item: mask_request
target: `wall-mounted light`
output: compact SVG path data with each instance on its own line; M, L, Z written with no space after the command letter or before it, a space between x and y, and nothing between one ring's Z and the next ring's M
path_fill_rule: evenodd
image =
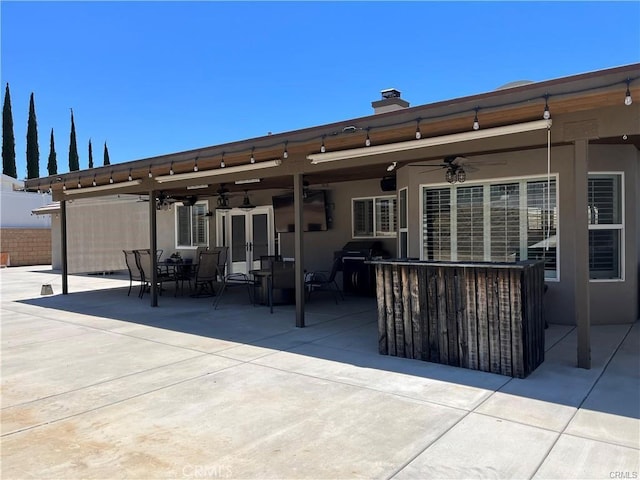
M170 167L169 173L170 175L174 175L173 164L173 162L171 162Z
M288 152L287 147L288 141L285 141L283 154L283 158L286 159L288 158Z
M320 151L321 153L325 153L326 151L325 142L324 144L325 139L325 135L322 136L322 141Z
M151 169L151 164L149 165L148 176L150 178L154 177L153 176Z
M193 170L194 172L198 172L197 156L194 161L194 165Z
M66 183L63 183L63 191L66 191Z
M255 147L252 147L250 161L251 164L255 164L255 157L254 153L255 151Z
M475 110L475 114L473 123L472 127L475 131L479 130L480 126L479 124L478 115L479 107L476 107Z
M630 106L633 102L633 100L631 96L630 87L631 80L627 79L626 81L627 87L625 95L624 103L626 106Z
M226 166L224 159L225 154L226 153L222 152L220 166L220 168L225 168Z
M94 175L92 183L92 186L95 187L96 185L96 176Z
M114 183L113 176L112 177L112 173L111 171L110 176L109 183L112 184Z
M245 195L243 201L242 205L241 203L240 209L245 210L243 211L248 211L253 209L256 208L255 205L252 204L248 195L248 190L245 190Z
M420 119L418 119L417 122L415 136L416 139L421 139L420 123Z
M545 96L545 107L543 113L543 119L546 120L550 119L551 116L548 104L548 100L549 96L547 93Z
M367 128L367 132L365 142L365 146L367 147L371 146L371 142L369 134L369 128Z
M129 170L128 181L132 181L132 171L131 169Z

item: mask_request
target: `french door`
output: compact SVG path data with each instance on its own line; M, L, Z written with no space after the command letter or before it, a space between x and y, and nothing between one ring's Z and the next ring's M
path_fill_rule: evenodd
M273 211L271 206L261 206L248 211L244 211L240 209L233 209L225 211L216 210L217 240L217 246L229 246L228 273L246 273L250 270L260 268L260 257L264 255L274 255L274 240Z

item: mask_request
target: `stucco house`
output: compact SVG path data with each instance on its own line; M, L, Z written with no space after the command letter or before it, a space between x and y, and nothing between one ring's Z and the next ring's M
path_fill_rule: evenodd
M198 246L229 245L231 271L248 271L260 254L275 253L296 259L297 285L302 290L304 270L328 269L336 252L349 242L375 242L390 257L461 261L513 261L538 258L545 262L545 311L549 322L579 325L579 342L587 349L589 324L630 323L639 319L640 222L640 63L539 82L519 82L485 93L412 107L396 89L384 90L371 115L320 126L27 181L28 190L50 189L54 199L61 202L60 225L63 274L123 267L122 248L149 248L189 254ZM304 198L320 195L325 215L313 223L304 217L310 208ZM298 294L297 324L303 324L303 296ZM95 256L97 238L111 240L99 244L100 254ZM292 199L283 208L280 196Z

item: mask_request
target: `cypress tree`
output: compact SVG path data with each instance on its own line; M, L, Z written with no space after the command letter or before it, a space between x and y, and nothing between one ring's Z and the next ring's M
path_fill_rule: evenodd
M104 148L104 161L103 165L105 166L110 165L109 155L107 145L105 141Z
M50 138L50 150L48 160L48 175L57 175L57 155L55 150L54 137L54 132L52 127Z
M75 127L73 113L71 108L71 131L70 135L69 156L69 171L79 171L79 158L77 148Z
M37 124L35 110L34 95L32 91L30 98L29 115L28 119L26 152L27 170L27 178L30 179L39 177L39 154L37 130Z
M16 163L15 156L15 141L10 96L9 85L7 82L6 87L3 108L2 131L2 154L3 168L2 172L7 175L17 179Z
M89 139L88 150L88 168L90 169L94 167L93 162L92 146L91 139Z

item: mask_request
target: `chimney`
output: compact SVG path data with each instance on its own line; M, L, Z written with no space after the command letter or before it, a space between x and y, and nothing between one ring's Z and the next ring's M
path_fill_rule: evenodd
M371 103L375 114L384 113L403 109L409 107L410 103L400 98L402 92L392 88L381 91L382 99Z

